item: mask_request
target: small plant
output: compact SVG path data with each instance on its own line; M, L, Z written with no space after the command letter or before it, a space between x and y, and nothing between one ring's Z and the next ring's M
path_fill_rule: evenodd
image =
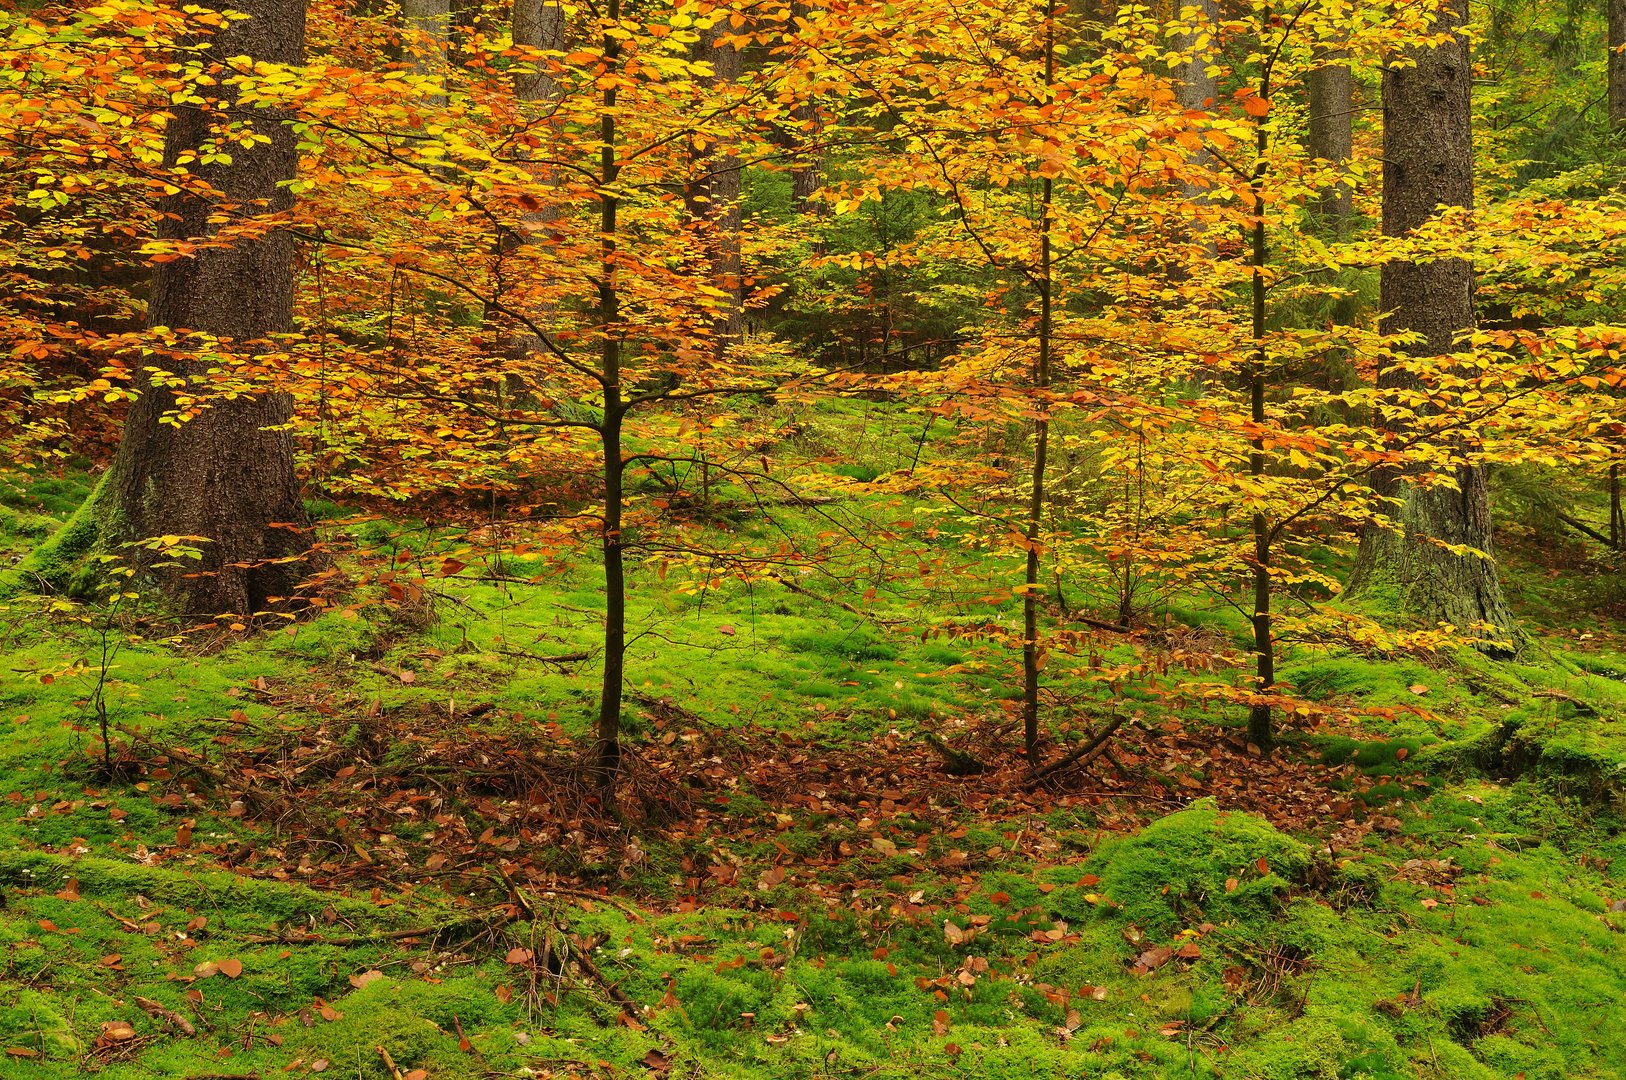
M64 674L95 679L88 703L96 721L101 744L103 772L112 771L111 719L107 694L116 684L113 674L119 651L138 636L125 632L131 613L143 595L132 587L144 568L161 569L182 565L181 559L202 560L200 544L209 542L206 537L166 535L129 543L123 547L147 553L134 559L121 554L103 554L96 557L102 568L102 580L95 603L79 603L64 597L53 598L49 607L51 613L66 616L92 631L92 656L76 658Z

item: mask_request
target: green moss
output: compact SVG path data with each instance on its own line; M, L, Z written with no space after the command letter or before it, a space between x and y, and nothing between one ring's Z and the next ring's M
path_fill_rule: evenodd
M14 594L28 590L55 592L83 598L92 594L99 579L98 567L90 557L99 550L110 531L109 507L104 496L109 476L105 473L64 524L30 552L14 567L0 574L0 594Z
M1108 842L1093 861L1105 892L1130 920L1147 930L1168 935L1183 926L1253 917L1276 910L1287 887L1305 877L1311 861L1308 847L1249 814L1220 811L1213 799L1200 799L1183 810L1157 820L1135 836Z

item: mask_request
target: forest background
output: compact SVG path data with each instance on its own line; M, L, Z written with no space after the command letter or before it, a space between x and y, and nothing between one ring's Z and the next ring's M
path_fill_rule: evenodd
M7 757L4 1060L28 1075L242 1075L350 1069L363 1076L820 1075L1619 1076L1624 890L1613 879L1624 720L1621 302L1626 5L1309 0L1164 6L974 2L365 4L258 0L228 10L118 0L95 6L11 3L0 89L4 482Z

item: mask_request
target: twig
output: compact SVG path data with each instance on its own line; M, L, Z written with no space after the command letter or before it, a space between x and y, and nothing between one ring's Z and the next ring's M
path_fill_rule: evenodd
M337 936L248 935L240 939L246 942L258 944L320 944L349 947L385 941L392 941L433 936L466 923L455 923L445 926L416 927L408 929L367 935Z
M393 1080L404 1080L403 1076L387 1049L382 1044L375 1046L376 1052L380 1055L385 1065L390 1071Z
M611 982L592 960L589 951L585 948L578 947L570 950L570 958L585 975L600 987L611 1000L618 1005L627 1017L636 1020L640 1014L639 1006L616 984ZM555 928L568 939L568 931L562 923L554 923Z
M1114 623L1080 614L1076 614L1071 617L1076 621L1081 622L1093 628L1108 632L1126 634L1133 632L1133 627L1127 625Z
M777 583L796 593L826 604L833 605L866 619L882 625L893 625L903 623L906 619L891 619L879 617L852 604L808 589L772 571L768 576Z
M132 999L136 1005L155 1018L188 1037L196 1037L197 1031L193 1024L185 1017L166 1008L156 1001L135 995Z

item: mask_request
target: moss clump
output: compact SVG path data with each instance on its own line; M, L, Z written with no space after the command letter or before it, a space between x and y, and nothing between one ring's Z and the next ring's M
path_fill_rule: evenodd
M1221 811L1210 797L1152 823L1135 836L1106 845L1099 856L1098 873L1107 894L1133 922L1150 931L1165 933L1202 921L1221 922L1276 910L1281 894L1293 882L1302 881L1311 862L1309 849L1255 816Z
M104 474L90 493L64 524L30 552L16 566L0 575L0 595L13 595L30 589L62 593L76 597L87 597L93 593L98 579L97 564L89 557L105 546L105 538L112 534L114 522L110 519L111 509L103 498L109 474Z

